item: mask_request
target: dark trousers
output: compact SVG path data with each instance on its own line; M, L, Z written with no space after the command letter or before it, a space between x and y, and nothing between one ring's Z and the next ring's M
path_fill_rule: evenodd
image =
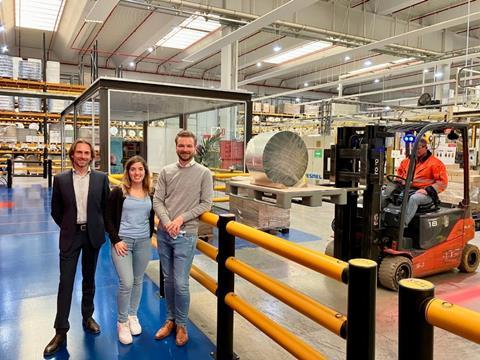
M86 231L77 231L74 240L72 247L68 252L60 252L60 279L57 300L57 312L54 326L57 333L66 333L70 328L68 319L70 311L76 271L79 256L82 251L82 304L81 309L83 319L87 319L93 315L94 309L95 278L95 273L99 250L92 247Z

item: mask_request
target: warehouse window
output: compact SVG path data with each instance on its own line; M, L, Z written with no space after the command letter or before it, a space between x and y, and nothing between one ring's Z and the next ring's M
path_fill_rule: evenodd
M56 31L62 14L65 2L64 0L15 0L15 10L16 26L18 27L35 29L47 31Z
M176 27L156 43L156 46L169 47L169 48L184 49L206 36L211 32L217 29L221 26L219 22L211 19L207 20L202 15L193 15L183 21L180 25Z

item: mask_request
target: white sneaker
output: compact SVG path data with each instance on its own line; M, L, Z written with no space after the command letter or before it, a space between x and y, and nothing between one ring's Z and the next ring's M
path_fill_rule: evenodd
M131 335L137 335L141 334L142 330L142 328L140 324L137 316L128 316L128 321Z
M133 341L132 335L131 335L129 326L129 322L128 321L123 323L118 322L117 325L119 341L123 344L127 345L132 343Z

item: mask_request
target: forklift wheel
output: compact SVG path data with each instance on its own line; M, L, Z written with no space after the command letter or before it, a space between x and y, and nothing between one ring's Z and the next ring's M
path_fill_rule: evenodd
M325 255L327 255L333 257L334 257L334 241L332 240L328 242L325 249Z
M480 252L478 247L472 244L466 244L463 250L462 255L461 262L459 266L459 270L466 273L470 273L475 271L479 265L480 259Z
M406 257L402 256L386 256L382 261L379 268L379 281L381 285L391 290L398 291L399 281L403 279L410 278L412 275L412 264L411 260Z

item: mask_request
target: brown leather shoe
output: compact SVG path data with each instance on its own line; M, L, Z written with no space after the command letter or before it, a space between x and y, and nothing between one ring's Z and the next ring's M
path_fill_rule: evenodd
M83 326L86 331L91 333L94 334L99 334L100 332L100 327L98 323L92 318L94 317L91 317L86 320L84 319L82 322Z
M44 357L48 357L51 356L61 349L60 348L66 343L66 334L56 334L53 338L47 345L45 348L43 353Z
M175 328L175 322L174 322L171 320L167 320L163 326L156 332L155 337L156 340L160 340L163 339L171 334L171 333Z
M187 330L185 326L179 325L181 326L177 326L176 335L176 345L179 346L183 346L187 343L189 339Z

